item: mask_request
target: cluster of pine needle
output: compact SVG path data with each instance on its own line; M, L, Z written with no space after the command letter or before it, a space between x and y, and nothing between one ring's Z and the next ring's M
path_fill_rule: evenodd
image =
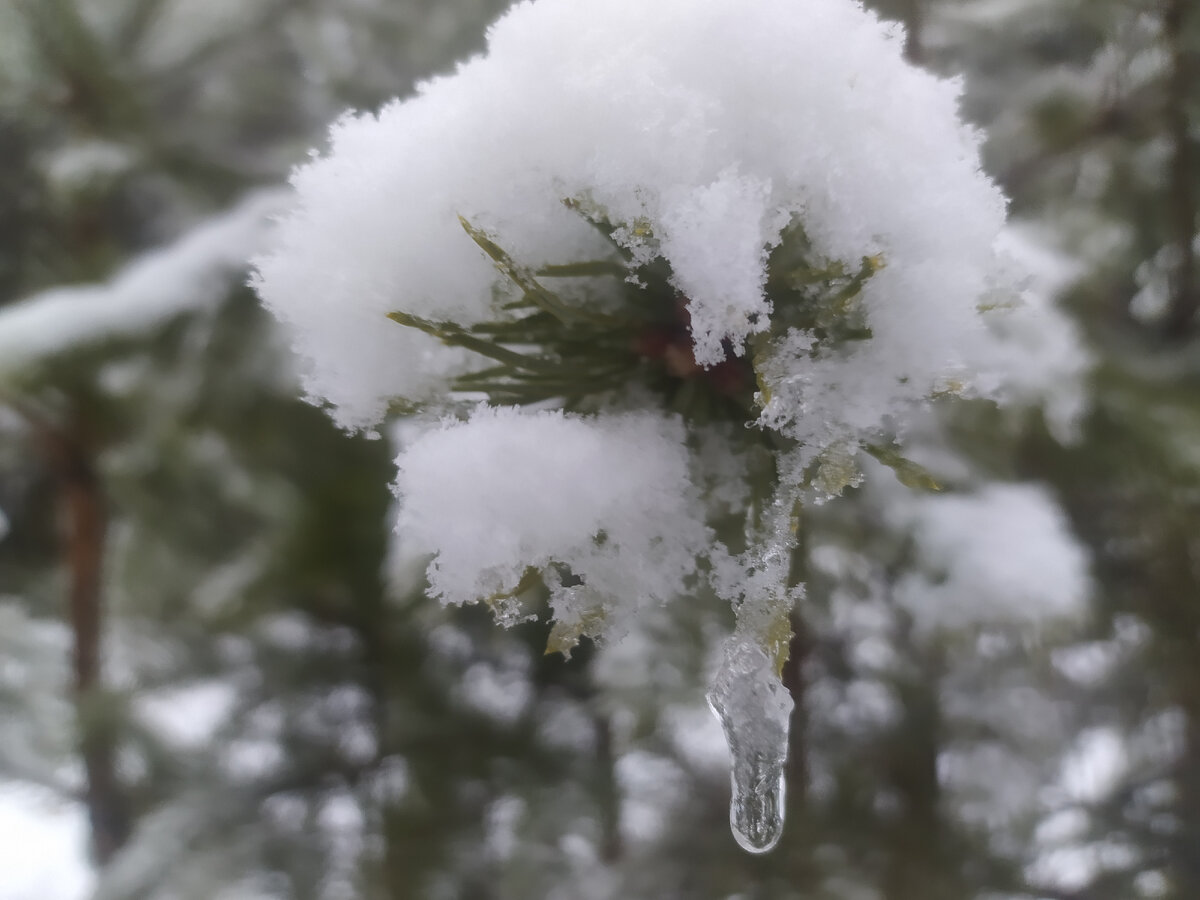
M518 293L517 299L499 305L505 317L468 326L397 311L388 314L394 322L421 330L449 346L461 347L489 360L492 364L457 377L452 388L462 394L483 394L496 405L526 405L555 400L569 411L596 411L596 399L642 385L663 396L666 408L697 424L726 420L742 423L756 420L771 391L762 374L779 338L794 328L811 332L821 352L835 352L838 345L871 337L859 302L864 284L883 265L879 257L864 257L858 269L817 258L802 228L793 225L770 254L766 290L774 311L769 330L753 336L744 352L726 343L725 359L711 368L698 365L693 356L687 300L672 284L670 266L660 257L640 264L616 236L623 230L580 201L566 201L605 237L613 249L609 258L544 266L535 270L522 266L493 238L461 216L462 227ZM567 301L548 285L566 280L593 279L605 281L603 295L618 300L602 309ZM631 228L641 238L649 237L647 225L636 223Z

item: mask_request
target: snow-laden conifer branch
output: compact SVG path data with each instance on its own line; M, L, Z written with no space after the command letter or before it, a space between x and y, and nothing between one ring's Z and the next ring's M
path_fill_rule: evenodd
M399 459L400 535L413 551L428 553L431 592L450 603L488 601L506 623L526 616L521 594L534 583L547 589L556 624L550 645L566 651L581 635L618 636L643 606L709 589L734 604L738 621L710 696L735 752L733 825L748 850L768 850L780 836L790 697L778 679L790 638L789 614L802 595L794 564L802 503L823 501L861 480L856 458L863 447L913 487L937 486L895 443L907 415L931 399L967 393L1002 396L1010 360L997 319L1020 299L996 253L1005 218L1005 199L979 168L978 136L957 118L958 88L904 62L903 35L848 0L536 0L515 6L491 31L488 52L374 116L346 116L332 128L330 151L294 173L295 199L253 281L264 301L290 330L305 365L306 388L345 428L372 428L391 409L425 410ZM710 489L716 480L742 482L751 501L730 530L728 504Z
M97 344L117 338L139 335L181 313L211 305L223 297L244 273L248 257L262 246L270 215L283 207L284 198L279 191L263 191L247 197L231 209L197 225L175 241L132 262L106 283L56 287L0 308L0 378L10 377L55 356L81 346Z

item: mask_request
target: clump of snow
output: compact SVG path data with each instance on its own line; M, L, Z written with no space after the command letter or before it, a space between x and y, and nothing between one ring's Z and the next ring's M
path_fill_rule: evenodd
M1053 305L1055 298L1082 275L1083 267L1079 260L1056 248L1050 235L1030 223L1012 223L1001 234L997 245L1009 268L1013 282L1025 282L1020 305L1007 309L1001 297L1001 307L988 313L989 324L997 338L986 352L985 367L993 373L996 396L1019 403L1042 402L1048 424L1059 439L1067 442L1078 437L1079 424L1088 406L1084 377L1092 363L1075 324Z
M622 836L629 846L643 846L661 839L670 833L678 812L676 808L680 797L685 794L685 774L675 761L666 756L643 751L633 751L623 755L616 761L615 772L621 793L620 826Z
M685 0L539 0L516 5L490 32L489 51L378 114L343 117L332 129L330 153L295 171L296 203L276 234L274 249L258 260L257 288L266 303L288 327L307 366L306 386L348 428L374 425L394 397L429 398L471 362L468 354L411 329L384 327L389 310L468 325L496 317L497 272L459 227L459 214L488 231L524 266L590 260L604 254L606 243L562 200L575 198L604 211L637 259L665 258L690 310L696 361L712 365L769 325L773 305L764 290L768 254L790 222L801 223L817 255L856 268L864 256L878 257L884 267L865 286L862 301L873 337L850 348L826 348L799 341L780 346L779 380L762 420L807 442L825 443L830 432L874 428L900 404L925 398L951 373L970 369L974 348L989 338L975 307L994 270L993 244L1004 222L1005 199L979 168L977 135L957 117L959 86L909 66L902 59L902 34L846 0L716 0L700 4Z
M681 422L652 413L616 414L586 418L558 412L479 407L467 422L450 421L410 443L397 460L401 510L397 530L413 550L436 554L428 572L432 591L446 602L461 604L514 591L528 566L548 571L552 565L566 566L582 585L552 584L554 600L564 600L581 591L619 605L672 599L695 570L695 559L711 542L690 486Z
M209 743L228 718L236 702L236 685L228 681L210 680L189 685L161 690L140 696L135 705L140 718L154 728L154 733L161 736L176 747L192 749Z
M525 713L533 697L529 668L529 656L515 650L496 661L476 661L468 664L461 681L458 693L463 703L508 726L514 723Z
M92 139L70 144L52 154L44 163L45 176L52 188L61 193L68 194L82 190L98 182L106 182L122 175L137 163L137 155L131 148L112 142Z
M1133 275L1138 288L1130 302L1130 310L1134 317L1146 324L1160 323L1169 312L1171 300L1171 284L1176 278L1183 261L1183 254L1178 244L1170 244L1161 248L1154 256L1140 264ZM1200 235L1192 243L1192 254L1200 254Z
M888 511L895 523L912 535L921 570L904 577L896 589L897 602L909 611L920 631L1014 623L1031 625L1076 617L1083 609L1089 586L1087 553L1073 536L1060 508L1042 487L1029 484L992 484L972 493L921 497Z

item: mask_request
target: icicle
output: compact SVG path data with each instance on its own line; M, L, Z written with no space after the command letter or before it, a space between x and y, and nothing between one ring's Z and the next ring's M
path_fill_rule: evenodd
M708 694L708 702L722 726L730 750L732 792L730 818L733 834L741 847L751 853L766 853L778 843L784 826L785 771L793 700L779 677L789 653L792 632L790 614L804 587L789 584L799 525L799 501L793 485L799 483L794 474L795 460L780 460L781 479L764 520L748 536L751 547L729 571L736 571L736 588L728 583L724 592L734 603L737 617L734 632L725 642L722 661Z
M734 837L742 848L751 853L765 853L776 845L783 830L785 785L784 770L787 756L789 719L793 704L790 695L775 673L773 662L754 637L739 630L726 641L723 661L708 695L708 702L722 725L732 757L730 822Z

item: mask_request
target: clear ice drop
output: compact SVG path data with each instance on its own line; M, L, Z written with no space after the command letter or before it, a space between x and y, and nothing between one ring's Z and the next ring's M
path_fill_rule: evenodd
M765 853L776 845L782 833L784 821L785 766L788 747L788 725L793 704L790 695L777 676L767 655L754 641L736 633L726 643L723 661L708 695L708 701L723 728L732 758L730 822L734 837L742 848L751 853Z

